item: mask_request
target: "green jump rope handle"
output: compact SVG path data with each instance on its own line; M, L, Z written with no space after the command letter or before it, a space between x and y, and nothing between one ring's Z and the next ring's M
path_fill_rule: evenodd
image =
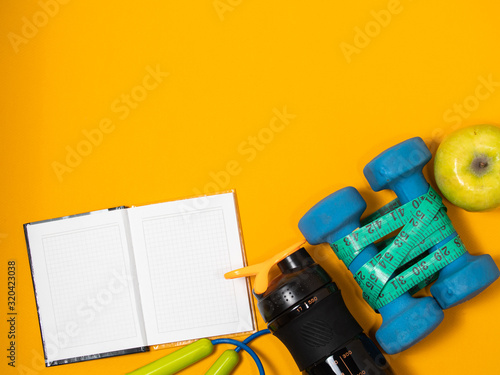
M225 351L210 368L205 375L229 375L234 368L239 362L239 354L234 350L230 349Z
M168 355L127 374L128 375L172 375L206 357L212 353L213 349L213 343L208 339L200 339ZM216 372L213 374L226 374L222 372Z

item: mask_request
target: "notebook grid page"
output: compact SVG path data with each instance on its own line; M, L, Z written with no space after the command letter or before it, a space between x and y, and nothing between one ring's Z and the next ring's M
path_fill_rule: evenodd
M158 332L172 332L189 328L204 327L224 323L235 322L239 320L234 285L223 278L224 273L230 270L229 252L223 210L216 208L188 214L174 214L143 220L143 227L153 295L157 319Z
M129 289L131 281L125 274L124 244L121 242L120 229L117 225L107 225L45 236L42 239L56 325L57 332L51 334L57 338L60 347L67 348L128 338L137 336L137 328L134 322L134 309ZM76 328L74 337L69 337L65 332L69 324Z

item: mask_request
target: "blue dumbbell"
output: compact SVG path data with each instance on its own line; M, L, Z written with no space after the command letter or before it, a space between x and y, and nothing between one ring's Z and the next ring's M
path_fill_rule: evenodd
M430 160L432 156L424 141L419 136L407 140L386 150L365 166L364 173L374 192L386 189L394 190L402 205L426 193L429 189L429 185L422 173L422 169ZM451 307L471 299L486 288L500 276L498 268L490 255L473 256L466 253L442 269L437 280L430 288L431 293L443 309ZM457 235L456 232L433 247L428 251L432 252Z
M442 310L433 298L429 297L419 298L412 298L409 293L406 293L379 309L383 319L383 323L376 333L376 339L384 350L389 354L397 353L408 348L424 338L438 326L443 319L444 315ZM366 207L366 203L357 190L352 187L346 187L326 197L310 209L299 221L299 229L310 244L332 243L357 229L360 225L360 218ZM376 246L371 244L360 253L349 266L349 270L354 274L358 271L360 267L378 253Z

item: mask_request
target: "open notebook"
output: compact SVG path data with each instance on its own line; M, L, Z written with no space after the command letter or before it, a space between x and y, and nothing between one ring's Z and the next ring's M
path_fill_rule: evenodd
M137 207L105 210L39 222L25 224L25 228L46 362L49 366L148 350L148 346L194 339L254 331L255 323L250 293L246 279L226 280L223 273L245 266L234 192Z

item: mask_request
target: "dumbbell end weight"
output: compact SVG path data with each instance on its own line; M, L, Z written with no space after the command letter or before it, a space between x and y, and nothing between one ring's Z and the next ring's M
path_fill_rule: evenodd
M386 353L391 354L396 354L414 345L423 339L433 331L442 321L444 317L444 313L434 299L430 297L416 298L411 297L407 292L393 301L379 309L380 313L384 316L383 322L375 335L377 340Z
M422 173L422 168L431 160L432 155L425 143L420 137L414 137L392 147L382 153L365 166L363 172L372 189L377 192L386 189L392 189L403 203L421 195L422 186L429 187Z
M450 308L466 301L474 297L480 293L500 277L500 272L493 259L489 254L485 254L477 256L473 256L469 254L465 254L440 271L440 277L430 288L431 293L441 306L444 309Z
M309 243L313 245L317 245L323 243L332 243L335 238L340 238L349 234L359 226L359 220L366 207L366 203L357 190L353 187L349 186L339 190L323 199L312 207L300 220L298 225L300 230L304 235Z

